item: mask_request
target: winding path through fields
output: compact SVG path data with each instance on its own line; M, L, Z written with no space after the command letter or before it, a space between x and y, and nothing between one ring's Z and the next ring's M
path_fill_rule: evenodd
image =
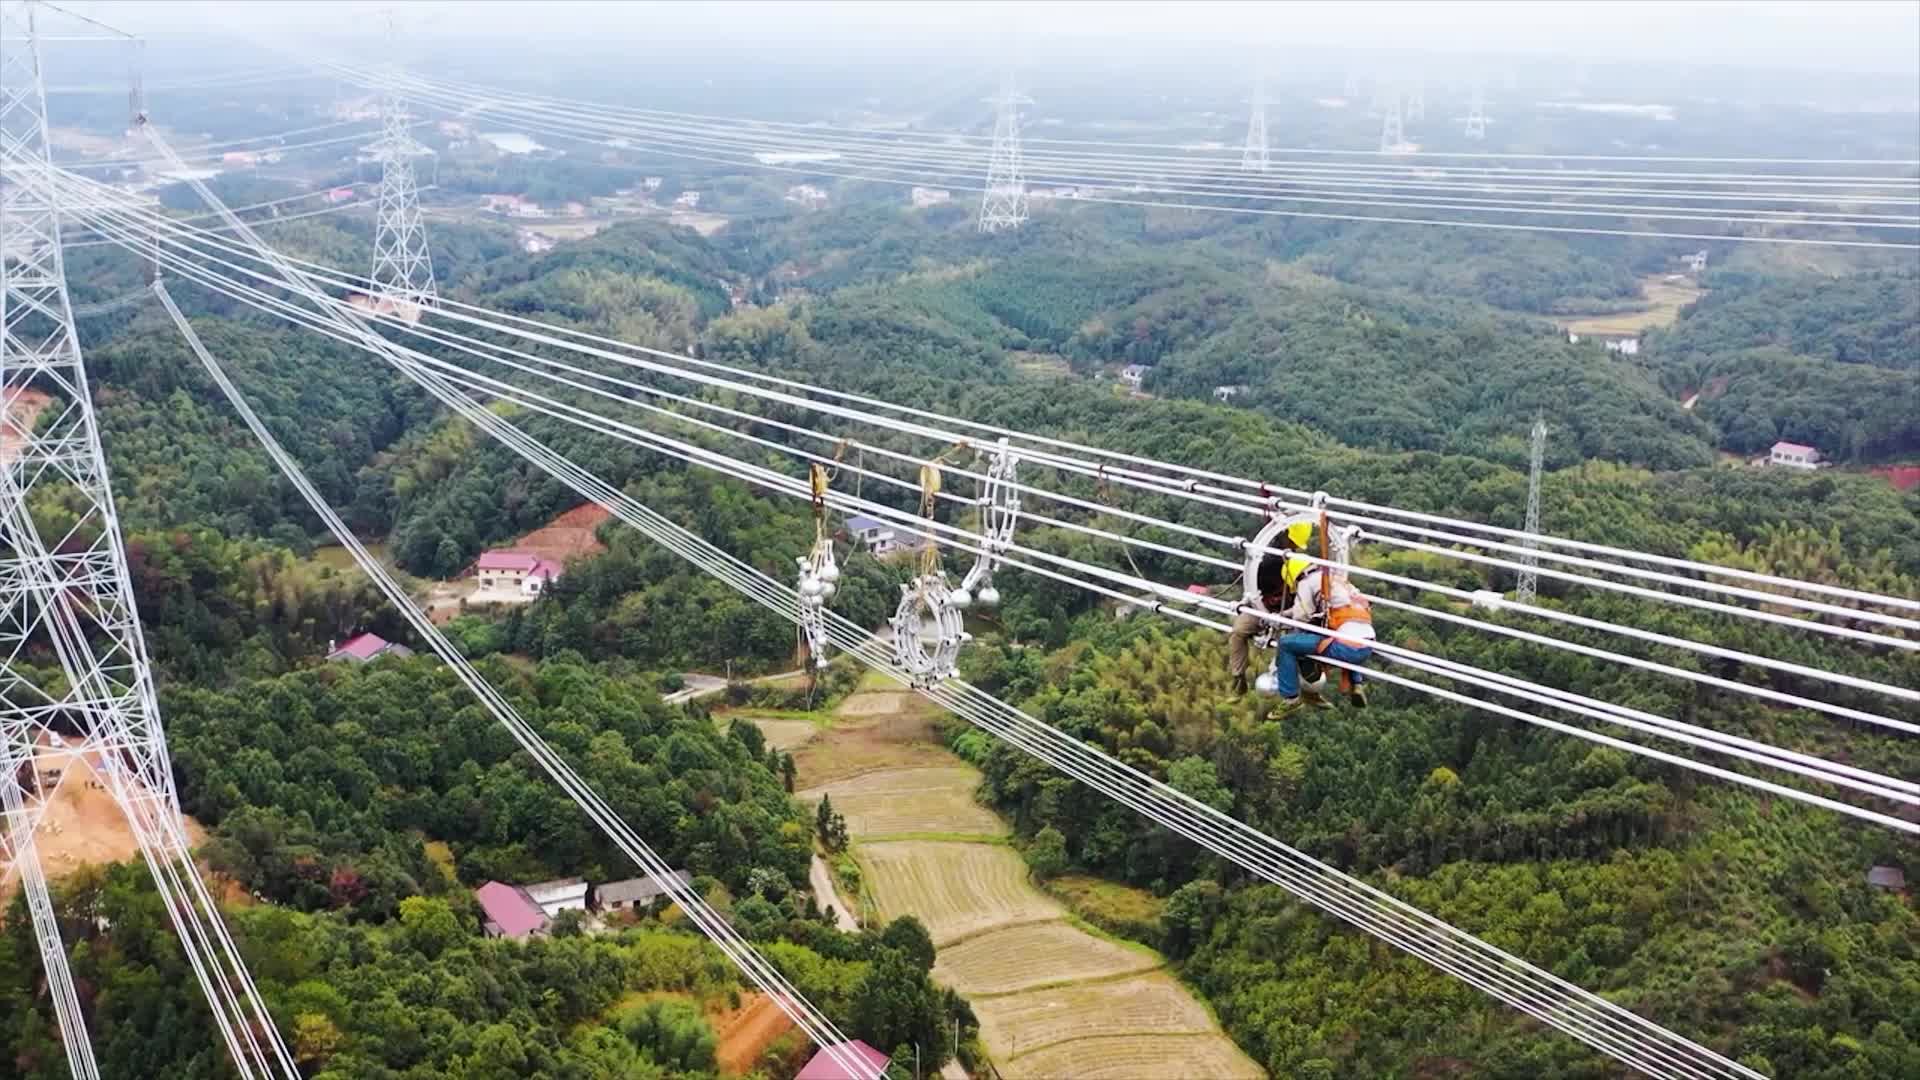
M925 923L939 950L934 977L967 995L981 1023L982 1037L1001 1075L1008 1080L1067 1077L1118 1080L1261 1077L1265 1074L1226 1037L1205 1008L1150 949L1097 936L1077 927L1061 904L1035 887L1000 818L972 798L980 774L934 741L931 706L905 693L867 689L847 699L830 727L794 750L805 801L828 796L847 822L863 877L864 901L883 920L911 913Z

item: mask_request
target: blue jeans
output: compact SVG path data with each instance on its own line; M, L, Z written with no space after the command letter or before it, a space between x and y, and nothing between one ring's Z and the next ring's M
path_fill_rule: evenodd
M1371 657L1372 647L1354 647L1335 640L1320 652L1323 635L1312 633L1301 632L1285 635L1279 639L1273 665L1276 678L1276 691L1283 699L1299 696L1299 658L1318 655L1333 660L1357 665L1366 663ZM1351 680L1354 685L1361 685L1365 679L1358 670L1351 672Z

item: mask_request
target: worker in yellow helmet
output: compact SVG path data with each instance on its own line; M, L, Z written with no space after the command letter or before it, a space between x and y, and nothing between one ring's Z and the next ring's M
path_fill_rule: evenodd
M1340 684L1355 707L1366 708L1368 699L1362 667L1371 657L1375 639L1369 599L1348 581L1344 569L1315 566L1308 570L1306 560L1297 560L1305 574L1295 571L1292 583L1293 606L1286 614L1292 620L1313 625L1319 629L1291 631L1279 638L1273 665L1271 690L1282 698L1276 711L1280 715L1306 704L1324 704L1324 676L1320 674L1317 659L1333 660L1340 671Z
M1292 604L1294 584L1307 564L1302 561L1298 567L1290 567L1296 560L1287 552L1304 552L1313 534L1313 524L1306 520L1297 520L1288 524L1274 541L1279 550L1267 553L1258 566L1256 581L1261 606L1268 613L1279 614ZM1236 616L1229 634L1229 669L1235 693L1245 694L1248 689L1248 665L1251 640L1264 625L1257 612L1247 610Z

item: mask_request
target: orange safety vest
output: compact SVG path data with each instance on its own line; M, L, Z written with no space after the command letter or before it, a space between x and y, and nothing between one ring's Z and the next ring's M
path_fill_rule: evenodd
M1323 637L1316 647L1316 652L1325 652L1335 640L1353 647L1371 647L1372 638L1342 636L1339 632L1346 624L1357 623L1371 626L1370 603L1362 593L1348 585L1346 604L1328 609L1326 624L1331 634ZM1324 595L1328 590L1323 578L1322 589Z

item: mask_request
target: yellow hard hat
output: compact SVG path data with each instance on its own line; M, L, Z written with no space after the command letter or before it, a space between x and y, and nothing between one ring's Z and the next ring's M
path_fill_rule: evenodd
M1295 548L1304 549L1311 538L1313 530L1312 522L1302 520L1289 523L1285 530L1285 534Z
M1300 558L1288 558L1284 564L1282 570L1283 583L1289 588L1293 588L1310 565L1307 560Z

